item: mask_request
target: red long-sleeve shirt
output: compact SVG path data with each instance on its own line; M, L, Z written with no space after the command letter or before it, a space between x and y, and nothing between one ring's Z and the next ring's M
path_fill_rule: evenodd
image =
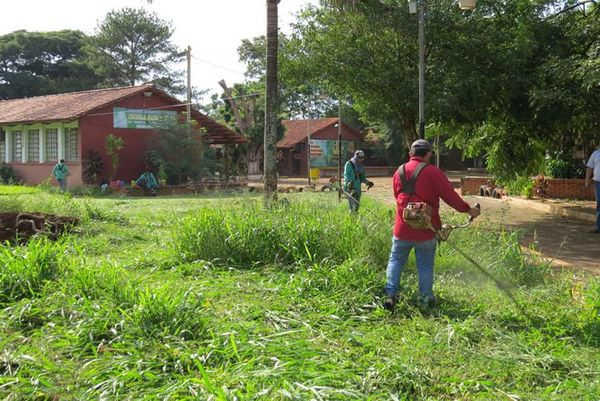
M430 165L422 170L418 176L415 188L415 193L411 195L400 192L403 189L398 170L393 177L393 186L394 196L397 206L395 222L393 234L396 238L407 241L424 241L434 239L435 233L430 229L414 229L404 222L402 217L404 209L409 202L425 202L432 207L432 226L437 229L441 228L441 221L439 213L439 203L440 198L451 207L460 212L466 212L470 210L470 205L463 200L454 190L446 175L436 166ZM409 180L419 163L424 162L423 158L413 156L405 165L405 180Z

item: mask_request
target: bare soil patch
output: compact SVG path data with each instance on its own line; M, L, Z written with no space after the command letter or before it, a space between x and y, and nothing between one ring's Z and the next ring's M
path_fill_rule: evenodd
M79 223L78 218L67 216L60 216L38 212L16 213L0 213L0 241L6 241L15 242L13 241L25 242L35 235L44 235L54 240L63 233Z

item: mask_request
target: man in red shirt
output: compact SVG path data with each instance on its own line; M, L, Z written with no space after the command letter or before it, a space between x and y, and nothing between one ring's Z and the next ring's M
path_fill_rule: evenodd
M419 139L412 144L410 152L410 160L402 166L393 176L393 189L397 207L391 251L387 268L387 282L385 288L387 297L384 303L384 307L390 310L394 307L399 288L400 276L412 248L415 249L416 262L419 278L419 302L426 306L432 306L435 301L433 293L433 274L435 253L437 242L435 233L431 228L417 229L412 227L403 220L403 212L409 202L423 202L431 207L431 224L436 231L442 227L439 212L440 198L446 203L457 211L466 213L473 217L477 217L480 213L480 209L469 205L456 193L445 174L438 167L428 164L432 154L432 146L427 140ZM417 167L422 162L428 163L420 172L414 185L414 193L410 194L403 192L403 185L399 170L404 169L405 182L411 178Z

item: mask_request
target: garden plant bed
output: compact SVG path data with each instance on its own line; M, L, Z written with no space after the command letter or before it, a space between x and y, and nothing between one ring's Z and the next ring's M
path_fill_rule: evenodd
M71 227L78 224L78 219L73 217L65 216L60 216L38 212L24 213L13 213L0 213L0 241L26 241L34 235L45 235L52 239L55 239Z

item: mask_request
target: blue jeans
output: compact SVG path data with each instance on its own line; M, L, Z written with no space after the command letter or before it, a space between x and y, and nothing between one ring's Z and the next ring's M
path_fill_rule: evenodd
M433 276L435 253L437 242L436 238L426 241L405 241L393 238L391 251L387 268L387 281L385 291L388 296L393 297L396 295L399 289L400 278L402 270L407 261L411 248L415 249L416 262L419 279L419 289L421 297L428 297L433 298Z
M359 193L353 192L351 190L350 194L353 198L348 197L349 208L351 213L357 212L360 206L361 195L360 191Z
M596 230L600 230L600 181L593 181L595 186L596 207L596 217L597 215L596 222Z

